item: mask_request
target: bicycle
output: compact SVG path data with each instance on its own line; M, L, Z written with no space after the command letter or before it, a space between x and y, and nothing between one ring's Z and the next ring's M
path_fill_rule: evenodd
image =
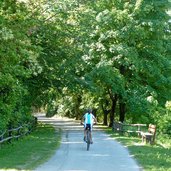
M88 152L90 148L90 144L92 144L91 139L91 131L89 125L86 129L86 134L85 141L87 145L87 150ZM84 125L82 122L81 125ZM95 122L94 124L96 124Z
M87 128L86 133L86 139L87 147L87 151L89 151L91 142L91 133L90 128Z

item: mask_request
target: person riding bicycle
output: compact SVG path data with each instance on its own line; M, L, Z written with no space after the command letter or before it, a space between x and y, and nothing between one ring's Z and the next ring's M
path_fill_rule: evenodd
M93 144L92 137L92 129L94 122L97 123L97 119L95 117L92 113L92 110L90 109L86 112L88 113L85 113L82 119L82 123L84 120L84 141L86 141L86 131L89 127L90 133L91 144L92 142Z

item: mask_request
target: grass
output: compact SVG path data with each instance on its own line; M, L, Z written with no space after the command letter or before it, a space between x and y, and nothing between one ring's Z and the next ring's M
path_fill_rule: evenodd
M108 133L118 141L128 148L128 151L129 149L131 155L133 155L136 160L143 169L145 171L171 171L171 141L168 146L168 142L167 140L165 145L165 143L160 144L158 139L155 145L146 144L142 144L141 142L141 138L135 137L136 136L121 135L117 133L114 133L111 129L107 129L106 132ZM164 138L162 141L164 142Z
M48 125L39 124L36 130L29 135L22 138L18 140L19 141L15 140L10 144L5 144L1 145L0 150L0 170L32 170L36 168L39 165L46 161L55 151L59 146L60 142L60 131L57 132L52 126Z

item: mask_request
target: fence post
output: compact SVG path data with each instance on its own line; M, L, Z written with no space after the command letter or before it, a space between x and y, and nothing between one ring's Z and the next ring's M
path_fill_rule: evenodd
M1 133L0 138L0 142L2 140L3 136L2 131L0 131L0 135Z
M19 127L17 131L17 140L18 140L20 136L20 132L21 126L19 124Z
M37 117L34 117L34 128L38 127L37 126L38 121Z
M12 137L12 125L13 124L9 123L8 130L8 136L11 137ZM10 143L11 143L11 138L7 141Z

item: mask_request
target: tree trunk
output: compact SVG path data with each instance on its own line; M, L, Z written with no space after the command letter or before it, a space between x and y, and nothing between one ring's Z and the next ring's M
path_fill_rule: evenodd
M93 109L93 114L96 118L98 121L97 114L97 109Z
M123 98L121 95L119 98L119 120L120 122L124 122L125 118L126 109L126 105L124 101L123 102ZM120 67L120 72L124 77L127 75L125 74L129 72L126 71L126 67L122 65Z
M102 102L101 105L103 113L103 125L107 125L106 126L108 125L108 115L110 111L111 110L107 110L107 109L109 105L109 101L105 99L106 100Z
M76 120L79 120L81 118L81 114L79 109L81 101L82 101L82 97L79 95L77 95L75 101L75 110Z
M119 102L119 121L123 123L125 119L126 108L126 104L123 102Z
M108 125L107 117L108 113L104 112L103 113L103 125L107 125L106 126Z
M113 126L113 122L115 117L115 113L117 100L117 96L115 93L114 98L112 98L112 105L110 115L110 122L109 127L112 127Z

